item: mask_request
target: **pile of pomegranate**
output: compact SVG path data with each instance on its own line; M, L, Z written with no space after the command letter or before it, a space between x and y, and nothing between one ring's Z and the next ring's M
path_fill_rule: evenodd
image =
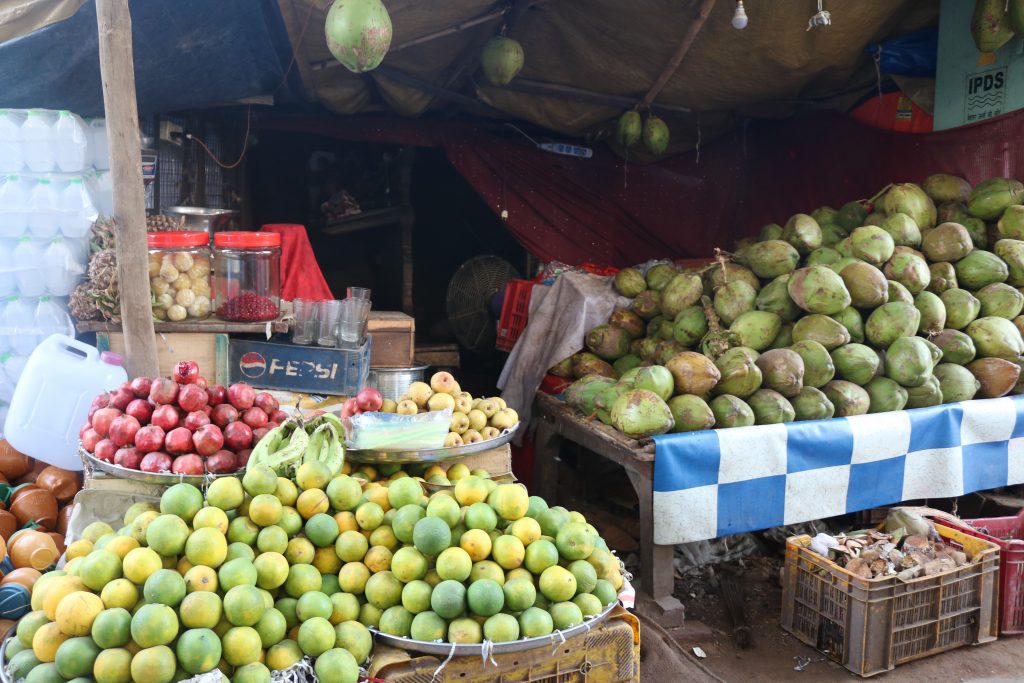
M79 434L83 447L98 459L126 468L147 472L192 475L232 473L245 466L252 448L268 431L287 419L287 414L280 410L278 401L268 392L258 393L246 383L236 383L226 388L221 385L209 385L194 361L180 361L169 378L135 378L115 390L96 397L93 401L85 424Z

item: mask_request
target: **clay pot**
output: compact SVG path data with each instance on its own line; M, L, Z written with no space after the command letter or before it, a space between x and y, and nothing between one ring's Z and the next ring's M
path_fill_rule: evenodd
M21 453L13 448L6 440L0 440L0 471L9 480L16 479L31 471L35 461L30 457Z
M11 506L22 496L33 490L39 490L39 487L33 483L24 484L18 485L12 493L9 503Z
M74 506L73 504L68 504L62 507L58 513L57 522L57 531L66 536L68 528L70 516L71 516Z
M41 576L41 572L31 567L24 567L15 569L4 576L0 581L0 585L12 583L16 583L23 586L31 591L34 584Z
M19 526L16 517L9 511L4 510L0 512L0 538L2 538L6 541L18 530Z
M48 530L56 528L58 510L57 501L53 494L46 490L35 487L29 490L19 490L12 499L10 510L17 519L19 526L23 526L33 520Z
M59 558L60 554L53 539L48 533L31 529L26 529L17 532L12 536L8 544L8 549L13 563L16 568L31 567L41 571L49 567Z
M39 461L35 461L28 472L17 478L16 483L20 485L31 483L35 483L39 474L49 466L47 463Z
M65 537L62 534L52 531L47 534L53 539L58 551L58 553L62 555L66 549Z
M44 468L37 476L35 481L36 485L51 492L59 503L64 503L74 497L80 488L78 474L51 465Z

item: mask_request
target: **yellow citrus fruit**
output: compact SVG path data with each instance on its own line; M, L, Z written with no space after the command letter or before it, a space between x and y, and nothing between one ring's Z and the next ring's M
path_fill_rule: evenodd
M312 565L318 569L323 574L336 574L340 569L342 565L342 561L338 556L333 545L327 547L319 548L315 551Z
M446 472L446 476L450 481L455 482L464 478L470 475L470 469L463 463L457 463L449 468Z
M131 550L140 547L140 542L129 536L115 536L105 545L105 549L114 553L122 560Z
M305 538L299 537L291 539L288 544L284 554L290 564L311 564L315 554L315 548L311 542Z
M384 510L379 504L372 501L367 501L359 506L356 510L355 517L360 529L371 531L383 524Z
M487 488L483 479L470 475L459 479L455 484L454 493L456 499L460 505L466 506L485 501L488 495Z
M59 626L56 622L51 622L40 627L35 633L32 640L32 649L37 659L41 662L50 662L54 661L57 650L61 644L71 636L63 633Z
M179 607L180 618L183 625L188 628L215 628L221 621L223 614L221 598L214 592L197 592L185 596Z
M235 477L222 477L213 481L207 489L206 494L207 504L225 511L235 509L243 503L245 492L241 481Z
M523 543L517 536L511 535L502 535L493 541L492 548L492 555L494 560L504 569L514 569L522 565L525 557L525 548Z
M222 534L226 534L228 530L229 520L226 512L218 507L208 506L199 510L193 519L192 527L196 530L203 528L212 528L216 529Z
M283 507L280 500L275 496L271 494L259 494L252 499L249 506L248 515L251 521L260 527L264 527L277 524L281 519Z
M82 533L82 537L89 540L95 544L99 539L109 534L113 534L113 530L111 526L103 522L93 522L86 526Z
M351 530L354 531L359 529L354 513L351 511L336 512L334 516L341 533Z
M201 565L196 565L189 569L184 575L187 593L198 592L216 592L218 588L219 582L217 573L215 569L209 566Z
M279 587L285 583L289 572L289 562L283 554L272 552L265 552L256 557L253 564L257 571L257 586L265 590L271 590Z
M519 484L510 483L498 485L488 496L488 502L501 518L511 521L517 520L525 516L529 506L529 495L525 487Z
M183 576L196 565L186 557L181 557L173 567L177 572Z
M259 661L262 651L262 641L257 631L251 627L244 626L230 628L222 637L224 659L232 666L241 666Z
M399 548L400 543L396 536L392 527L386 524L378 527L372 531L369 540L371 546L383 546L394 552Z
M101 592L100 597L105 607L109 609L118 607L130 610L134 606L138 600L139 595L137 587L132 582L125 578L121 578L108 583Z
M331 478L331 472L329 467L324 463L317 460L304 463L297 469L295 482L302 490L320 489L324 489L327 485Z
M93 550L93 543L87 539L80 539L67 546L65 554L68 561L69 561L79 557L83 557Z
M203 527L192 532L185 545L185 555L193 565L201 565L213 568L219 567L226 560L227 550L227 541L223 533L215 527Z
M519 539L525 546L540 538L542 534L539 523L535 519L528 517L523 517L511 523L508 528L508 532Z
M88 590L80 577L70 576L65 576L54 579L52 584L48 583L46 592L43 601L42 608L48 618L52 621L56 619L56 611L59 604L64 597L74 592Z
M363 564L373 573L384 571L390 569L393 554L391 550L383 546L373 546L368 550L363 559Z
M304 654L296 641L292 639L287 639L279 642L269 648L266 654L266 666L273 671L282 670L289 668L303 658Z
M60 602L56 611L56 622L63 633L69 636L84 636L90 634L93 621L105 608L104 603L100 597L87 591L76 591L65 596Z
M503 569L495 562L488 560L482 560L474 563L470 576L470 582L482 579L489 579L493 580L503 586L505 579L505 574Z
M471 529L462 534L459 545L469 556L473 562L475 562L487 559L491 554L492 544L489 534L485 531L480 529Z
M338 579L339 585L343 592L360 595L364 592L366 584L370 577L371 573L367 566L361 562L351 562L344 565L338 573Z
M295 483L289 478L279 476L277 480L277 487L274 494L281 502L285 506L290 506L294 505L299 492Z
M375 503L380 506L383 511L386 512L392 508L388 496L388 489L379 485L376 485L371 488L368 488L365 493L366 499L367 501Z
M316 514L328 512L329 506L329 501L325 492L320 489L310 489L304 491L298 496L295 506L302 518L308 519Z
M131 683L131 672L130 668L133 655L130 651L124 648L113 648L101 651L94 662L93 671L93 677L97 683Z
M465 581L472 571L473 557L464 547L450 547L441 552L436 561L436 571L440 579L445 580Z

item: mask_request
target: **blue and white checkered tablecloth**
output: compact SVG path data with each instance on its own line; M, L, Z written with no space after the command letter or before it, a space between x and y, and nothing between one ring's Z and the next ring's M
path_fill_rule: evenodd
M656 437L654 484L654 541L658 544L682 543L830 517L914 499L949 497L1024 482L1024 395L959 403L919 409L816 421L672 434Z

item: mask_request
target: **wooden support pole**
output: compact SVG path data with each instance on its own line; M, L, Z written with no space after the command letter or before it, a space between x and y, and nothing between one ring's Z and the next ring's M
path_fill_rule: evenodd
M702 0L697 15L689 26L675 52L668 63L649 90L641 103L645 106L650 106L679 66L688 52L707 19L717 0Z
M128 0L96 0L100 65L113 188L113 206L116 223L116 252L121 313L126 353L125 362L129 377L158 376L158 369L148 272L148 258L144 190L140 157L141 149L134 71L131 24Z

